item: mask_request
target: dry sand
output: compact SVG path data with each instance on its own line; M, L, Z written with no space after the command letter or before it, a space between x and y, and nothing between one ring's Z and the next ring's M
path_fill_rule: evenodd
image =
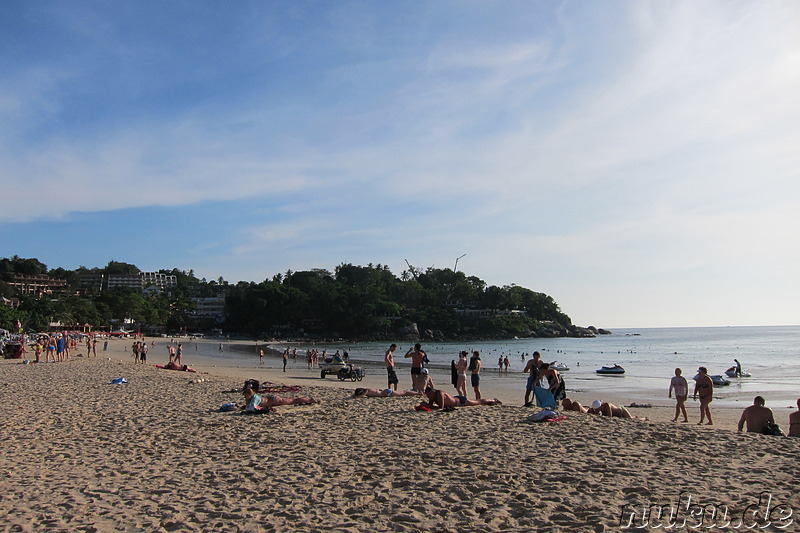
M642 525L642 505L681 507L678 526L664 531L686 530L699 521L699 507L682 508L690 495L690 503L706 506L705 524L733 531L746 509L764 511L768 493L771 517L749 516L739 531L754 522L770 531L800 531L800 498L797 493L799 440L735 433L739 412L719 410L714 428L664 422L673 416L670 408L634 410L652 421L610 419L574 413L557 423L529 423L525 419L536 410L520 407L517 393L506 405L460 408L453 412L415 412L419 398L347 398L356 384L320 379L307 370L199 368L209 373L194 374L156 369L133 364L120 343L113 343L107 360L78 358L66 363L27 365L11 360L0 361L0 398L4 407L0 469L0 522L4 531L445 531L618 531L636 505L635 525ZM278 408L276 413L252 416L218 410L223 403L242 399L231 391L248 378L303 386L299 395L320 399L319 405ZM385 377L377 374L361 383L368 386L383 386ZM727 518L708 516L712 508L729 511ZM111 385L116 377L126 377L128 384ZM484 396L503 395L489 389ZM777 421L786 429L784 414Z

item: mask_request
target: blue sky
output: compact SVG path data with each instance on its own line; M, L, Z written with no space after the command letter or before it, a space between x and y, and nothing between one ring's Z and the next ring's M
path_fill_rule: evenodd
M800 324L800 97L800 4L795 2L544 2L89 2L8 0L0 10L0 256L36 257L51 268L102 267L111 260L133 263L145 271L176 267L210 279L261 281L285 270L331 269L342 262L387 264L398 276L406 266L453 268L459 255L458 269L497 285L517 284L552 295L576 324L619 327Z

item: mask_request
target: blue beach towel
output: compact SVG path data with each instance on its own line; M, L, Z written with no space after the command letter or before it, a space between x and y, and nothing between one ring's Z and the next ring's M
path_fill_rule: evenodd
M537 406L541 408L555 409L556 403L554 396L548 389L542 387L536 386L534 388L534 393Z

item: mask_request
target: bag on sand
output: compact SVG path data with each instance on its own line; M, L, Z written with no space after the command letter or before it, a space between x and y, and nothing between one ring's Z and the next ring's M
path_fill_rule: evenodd
M784 436L784 434L777 424L768 422L762 431L762 433L766 435L779 436Z

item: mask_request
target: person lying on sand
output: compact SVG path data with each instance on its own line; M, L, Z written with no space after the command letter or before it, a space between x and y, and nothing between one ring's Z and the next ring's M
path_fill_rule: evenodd
M420 396L424 394L420 391L409 390L407 391L395 391L391 389L356 388L353 396L354 398L373 397L388 397L411 396Z
M171 361L164 365L160 368L166 369L182 371L191 372L197 372L196 370L191 368L186 365L181 365L173 361Z
M430 409L442 409L446 407L456 407L486 405L503 405L499 399L487 399L471 400L463 396L452 396L440 390L429 387L425 389L425 394L429 401L427 404Z
M603 416L623 418L629 419L634 418L627 410L625 407L619 407L607 402L602 402L599 400L595 400L590 408L586 411L591 414L599 414Z
M585 407L577 401L573 401L566 397L562 402L562 406L563 410L568 411L573 411L583 413L587 413L589 409Z
M268 409L271 407L287 405L308 405L318 403L315 399L302 397L292 398L285 398L272 394L266 394L262 397L251 388L247 387L243 389L243 395L247 403L242 409L249 412L255 412Z

